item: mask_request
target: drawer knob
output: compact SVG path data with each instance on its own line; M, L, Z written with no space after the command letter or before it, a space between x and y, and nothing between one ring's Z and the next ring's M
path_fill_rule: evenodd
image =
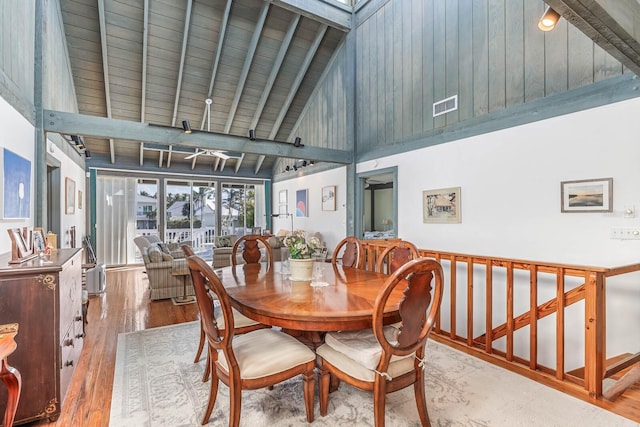
M74 364L73 360L69 360L64 363L64 367L74 366L72 365Z
M64 341L64 346L72 346L73 348L74 344L74 340L70 338Z
M82 321L82 316L79 315L75 317L74 320L77 321Z

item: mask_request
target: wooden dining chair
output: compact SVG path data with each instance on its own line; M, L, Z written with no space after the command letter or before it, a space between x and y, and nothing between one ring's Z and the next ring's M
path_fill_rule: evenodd
M315 353L293 337L273 328L258 330L235 336L234 319L230 300L224 287L209 265L198 256L189 256L187 260L194 284L196 298L207 340L210 355L211 385L209 398L204 416L202 420L203 425L208 422L215 403L219 380L229 387L230 404L229 415L229 426L239 426L241 412L241 391L268 387L299 375L303 376L303 390L307 422L312 422L314 418L315 368ZM213 302L211 293L215 294L220 304L226 327L221 330L213 315Z
M242 314L235 309L232 309L234 320L234 324L235 334L241 334L255 330L270 327L247 317ZM201 317L200 322L200 338L198 348L194 359L194 363L198 363L200 360L206 339ZM221 311L214 308L214 315L216 316L216 320L220 329L224 329L224 319ZM195 253L190 245L182 245L181 247L186 257L195 256ZM209 367L209 354L207 354L207 362L202 381L204 382L209 379L210 372Z
M374 392L374 422L376 427L384 426L385 404L386 394L406 387L413 384L416 403L422 426L430 426L425 395L424 373L425 345L441 304L443 289L443 272L440 264L433 259L421 258L408 262L395 271L387 280L377 296L373 311L373 329L328 333L325 337L325 343L317 348L319 375L320 415L326 416L331 375L334 379L334 386L341 380L360 389ZM397 287L404 290L404 294L399 304L400 325L384 325L387 301Z
M242 235L235 243L232 250L232 257L231 255L232 266L236 266L238 263L238 253L242 248L242 258L245 264L253 264L260 263L263 255L261 251L261 246L266 250L268 270L271 270L273 266L273 254L271 246L266 238L260 235L254 234Z
M354 236L347 236L338 243L332 255L331 262L334 266L339 262L344 266L358 268L362 268L364 264L364 252L360 240Z
M391 274L401 266L411 260L419 258L420 256L418 249L414 244L408 241L398 241L386 247L376 261L375 271L387 274Z

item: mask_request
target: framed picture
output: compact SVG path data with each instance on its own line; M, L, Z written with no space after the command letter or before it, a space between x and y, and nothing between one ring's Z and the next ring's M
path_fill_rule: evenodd
M604 178L600 179L595 179L568 181L561 182L561 212L612 212L612 206L613 178Z
M75 203L76 192L75 181L72 179L67 177L65 180L65 214L75 214Z
M322 211L336 211L336 186L327 186L322 188Z
M83 194L81 190L78 190L78 209L82 209L83 202L83 198L82 196Z
M423 223L461 223L461 188L458 187L440 189L423 191Z
M29 250L20 229L18 228L12 228L7 230L10 236L11 242L15 245L16 249L16 254L20 258L24 258L30 254Z
M302 190L296 190L296 217L308 217L308 192L307 188Z
M287 206L288 198L287 190L286 189L284 190L280 190L279 193L279 197L278 201L279 205L278 212L280 214L287 214L288 210Z
M46 240L42 228L34 227L32 238L32 242L33 252L36 253L44 252L46 248Z
M0 212L3 219L21 219L30 217L30 196L31 162L7 149L5 147L2 151L2 174L0 178L2 182L3 195L0 201L2 208Z

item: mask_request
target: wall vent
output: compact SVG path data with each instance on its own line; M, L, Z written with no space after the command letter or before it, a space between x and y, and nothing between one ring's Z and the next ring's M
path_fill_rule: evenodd
M458 106L457 98L458 99L457 95L453 96L437 102L433 104L433 117L434 117L453 111L457 110Z

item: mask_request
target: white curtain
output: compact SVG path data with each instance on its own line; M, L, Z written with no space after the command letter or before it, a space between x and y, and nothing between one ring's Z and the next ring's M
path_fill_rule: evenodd
M266 227L266 216L265 189L265 185L260 184L254 186L255 201L254 214L254 221L255 227L260 227L264 230Z
M99 261L109 266L114 265L122 265L135 262L135 245L133 241L135 234L135 211L136 205L135 201L136 179L123 177L103 176L97 176L96 191L96 245Z

